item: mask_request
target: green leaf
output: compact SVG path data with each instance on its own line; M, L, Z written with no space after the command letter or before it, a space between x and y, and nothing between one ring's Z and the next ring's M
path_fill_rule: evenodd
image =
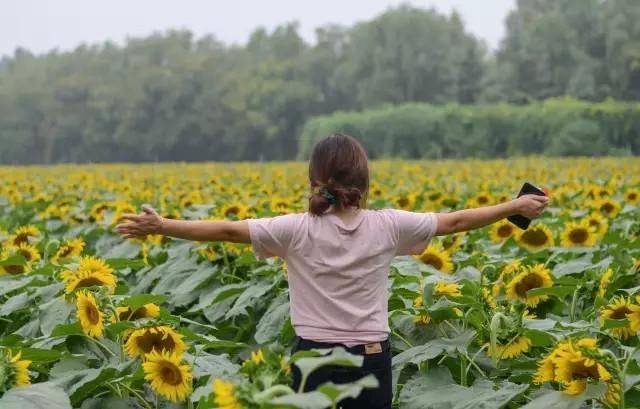
M313 392L293 394L283 396L275 398L268 402L275 407L280 408L314 409L325 409L331 407L332 403L326 395L318 391L313 391Z
M570 294L571 294L575 291L576 287L560 286L555 285L550 287L544 288L538 288L527 291L527 296L535 296L552 295L561 298L563 298Z
M23 255L19 253L17 253L3 260L0 260L0 266L18 266L23 265L27 263L27 261Z
M85 335L79 322L76 322L71 324L60 324L56 326L49 336L53 337L58 337L70 335Z
M50 301L41 305L39 309L40 327L42 333L46 336L50 335L55 327L59 325L67 322L72 312L75 308L74 304L69 303L62 299L58 298L55 298Z
M126 268L130 268L136 270L145 267L145 263L143 259L135 258L137 259L123 258L111 258L104 261L115 270L118 270Z
M585 271L593 265L591 254L582 258L578 259L571 260L567 262L556 264L552 272L554 277L561 277L566 275L579 273Z
M585 401L598 397L603 396L606 391L606 384L602 383L596 385L587 385L587 390L582 394L575 396L570 396L558 391L550 391L535 398L522 407L521 409L547 409L551 408L556 409L580 409Z
M0 296L2 296L27 285L36 278L32 276L21 277L17 279L12 276L0 276Z
M228 319L240 315L245 314L248 307L253 306L255 301L260 299L273 287L273 283L263 281L255 283L249 287L240 295L231 309L227 313L224 318Z
M393 357L392 366L397 369L400 369L408 363L418 364L422 362L436 357L443 353L453 353L456 351L466 351L471 342L476 335L475 331L467 330L462 333L458 336L454 338L440 338L429 341L423 345L412 347Z
M608 319L604 321L605 322L601 325L601 329L605 330L617 328L624 328L629 326L629 320L627 319Z
M19 388L15 388L8 391L0 400L0 408L5 409L73 409L67 395L63 390L51 382L45 382Z
M122 301L123 305L129 306L132 311L135 311L146 304L151 303L160 304L167 300L168 297L164 295L144 294L138 294L131 296Z
M50 349L26 348L20 348L19 350L22 355L22 359L29 360L35 363L47 363L54 362L60 359L63 354L61 351Z
M519 385L508 382L495 383L485 379L478 380L472 386L468 387L455 384L448 369L443 367L435 367L425 372L419 372L406 383L400 394L400 407L404 409L459 409L498 408L502 407L527 389L529 385Z
M361 393L363 389L377 388L379 385L377 378L373 375L369 375L362 378L355 382L344 384L335 384L331 382L320 385L317 390L326 395L334 404L348 398L357 398Z
M316 357L309 357L304 354L297 353L292 356L291 360L299 369L303 378L307 376L318 368L331 365L350 367L358 367L362 366L364 357L360 355L355 355L348 352L343 347L337 347L330 350L331 351L329 355Z
M121 242L115 246L111 248L102 254L102 258L107 259L133 259L140 253L141 249L141 244L137 242L130 240L126 240Z
M0 308L0 316L6 316L18 310L28 307L31 303L31 298L25 291L8 299Z
M281 329L284 323L289 317L289 301L286 293L275 298L267 310L258 323L254 337L257 343L264 344L273 341L278 338Z

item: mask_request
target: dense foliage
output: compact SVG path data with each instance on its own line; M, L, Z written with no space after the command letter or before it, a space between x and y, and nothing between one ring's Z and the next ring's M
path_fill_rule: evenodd
M141 203L151 203L165 216L204 219L264 217L303 210L308 190L302 163L262 165L231 164L0 168L0 206L0 408L5 409L194 409L335 408L340 396L353 396L376 383L368 377L350 385L327 385L305 395L291 389L290 365L297 365L306 375L322 364L360 365L362 360L339 349L319 357L305 352L289 356L293 331L289 318L286 265L279 259L257 261L248 245L186 242L158 236L124 241L114 234L113 225L123 212L135 212ZM444 211L507 201L524 179L548 188L551 198L549 209L524 232L505 221L473 232L435 239L420 256L395 258L389 273L389 305L393 361L394 407L405 409L486 408L567 409L640 408L640 166L636 159L604 159L476 161L372 162L373 180L368 205L373 208L392 207L418 211Z
M72 51L34 55L23 48L0 61L0 163L43 163L105 161L290 159L296 157L299 133L308 118L338 111L356 111L409 102L467 104L499 101L518 104L565 95L597 102L609 97L619 100L637 100L640 95L640 8L635 0L520 0L506 22L506 37L496 53L488 53L482 42L467 32L459 16L405 6L390 10L371 20L348 27L331 25L319 28L313 45L302 40L295 24L284 25L271 32L258 28L245 45L225 45L213 37L195 38L188 32L171 32L130 40L122 47L113 44L83 45ZM594 131L593 124L567 124L569 132ZM608 141L625 153L626 148L614 139ZM603 134L610 136L614 132L603 128Z
M385 157L428 158L502 157L540 154L556 156L640 155L640 104L608 101L600 103L591 103L565 98L518 106L504 104L463 106L450 104L441 106L422 104L410 104L391 106L360 112L338 112L331 115L317 117L308 121L303 130L299 147L299 158L307 157L316 140L334 132L344 132L356 136L365 144L370 155L375 158Z

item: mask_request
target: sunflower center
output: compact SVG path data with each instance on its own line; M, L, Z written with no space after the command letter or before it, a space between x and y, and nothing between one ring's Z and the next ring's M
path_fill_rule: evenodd
M507 238L511 236L513 231L513 230L512 226L506 224L501 226L500 226L497 231L498 236L501 238Z
M60 251L60 257L63 258L67 256L72 253L72 248L68 246L64 246Z
M27 261L32 261L33 258L32 253L25 249L20 249L19 252Z
M404 197L400 197L397 202L400 207L404 207L408 206L409 202L408 198Z
M587 230L583 228L576 228L578 229L573 229L569 234L569 239L572 243L581 244L587 241L589 234Z
M100 320L100 316L99 312L95 306L93 305L87 305L85 308L85 313L89 321L92 325L96 325L98 324Z
M14 275L21 274L25 272L25 267L22 265L9 265L3 267L5 271L9 274Z
M612 313L610 317L612 319L624 319L628 316L626 315L633 312L626 306L622 306L617 308L612 312Z
M420 259L426 264L428 264L439 270L443 267L443 262L441 258L436 255L432 254L426 254Z
M537 288L541 287L543 283L542 279L536 274L528 274L521 280L515 285L515 291L519 297L523 298L527 298L527 291Z
M175 342L171 336L162 332L152 332L151 330L147 330L144 335L140 336L137 340L137 344L140 350L142 350L145 354L155 350L159 352L164 351L173 351L175 348Z
M522 236L522 240L526 243L530 245L538 247L545 245L548 241L548 236L543 230L539 229L532 229L524 232Z
M239 211L239 209L237 206L233 206L229 208L225 211L225 216L237 215Z
M167 362L161 363L160 376L164 383L174 386L180 385L183 381L183 377L178 367L176 367L173 363Z
M638 197L637 193L633 192L634 193L629 193L627 197L628 200L631 201L635 201Z
M571 375L573 379L590 379L599 380L600 376L597 369L597 365L586 366L584 360L580 360L572 364L572 368Z
M79 280L75 287L76 288L80 288L106 285L103 281L96 277L89 277Z
M485 196L479 196L477 199L478 204L479 204L483 205L488 203L489 201L487 197Z
M13 241L13 244L17 246L23 243L27 243L28 242L29 234L27 233L20 233L16 235Z
M127 320L131 321L147 317L148 315L146 308L144 306L139 308L132 313L131 309L128 306L126 310L127 311L123 311L119 314L119 318L122 322L122 320Z
M600 210L603 211L608 214L608 213L612 213L614 209L614 207L611 203L607 202L602 205Z

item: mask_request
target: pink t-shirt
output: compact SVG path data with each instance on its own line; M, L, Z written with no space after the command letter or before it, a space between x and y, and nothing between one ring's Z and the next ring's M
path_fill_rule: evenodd
M251 241L255 254L260 258L275 256L283 258L287 263L292 324L298 336L319 342L343 343L349 346L382 341L388 338L388 278L390 262L396 255L420 254L436 232L437 220L434 213L418 213L390 209L386 210L360 210L352 225L345 225L340 218L330 212L319 217L308 213L286 215L270 218L248 220Z

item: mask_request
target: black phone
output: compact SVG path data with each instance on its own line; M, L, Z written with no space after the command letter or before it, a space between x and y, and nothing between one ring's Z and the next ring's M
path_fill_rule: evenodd
M542 196L546 196L546 193L540 188L528 182L525 182L520 191L517 197L527 194L533 194ZM507 218L510 222L514 224L525 231L529 226L532 220L522 215L514 215Z

